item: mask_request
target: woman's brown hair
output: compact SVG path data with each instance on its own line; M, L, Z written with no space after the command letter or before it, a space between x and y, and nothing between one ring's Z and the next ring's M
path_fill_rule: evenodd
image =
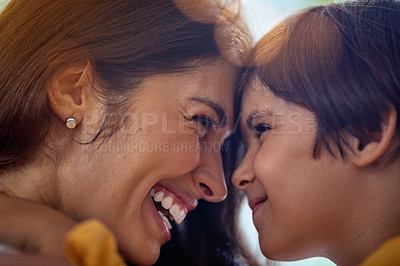
M42 143L50 128L52 111L47 98L47 85L61 71L74 63L89 61L93 71L93 81L100 85L99 98L108 109L107 116L102 128L94 139L106 131L107 120L116 110L120 110L143 78L155 74L178 72L197 65L205 60L214 60L222 55L215 38L217 34L222 40L231 38L230 33L239 29L228 23L234 16L215 24L221 9L208 10L209 17L204 18L205 22L192 20L182 13L173 0L115 0L111 1L93 0L12 0L0 16L0 119L1 123L0 136L0 169L23 164L34 155ZM116 132L114 128L106 132Z
M12 0L0 17L0 175L31 160L40 149L51 127L53 113L48 100L47 89L52 79L59 73L73 64L89 61L92 71L93 81L97 86L99 99L107 109L107 114L102 127L92 141L102 136L104 140L119 128L111 127L120 123L108 123L107 120L115 119L115 114L122 120L122 113L144 78L151 75L179 72L214 61L223 56L232 55L230 59L236 62L245 59L246 46L250 43L249 36L245 34L237 12L228 13L223 8L237 0L227 0L223 3L210 0L210 8L204 8L203 4L208 1L201 1L201 7L198 12L200 2L183 0ZM178 242L169 244L178 255L171 258L162 256L158 263L165 265L177 265L187 258L190 265L202 265L204 261L227 259L234 259L240 252L240 246L228 235L228 231L221 221L220 204L215 208L206 208L207 214L202 221L215 216L215 224L198 223L199 215L189 213L186 223L192 232L204 232L193 236L184 230L178 234L191 237L187 241L182 241L180 237L174 237ZM225 248L227 241L231 241L231 248L222 254L208 251L211 245L218 251L221 244ZM187 250L188 243L197 249ZM219 228L218 235L214 235L215 228ZM225 217L232 225L234 220Z

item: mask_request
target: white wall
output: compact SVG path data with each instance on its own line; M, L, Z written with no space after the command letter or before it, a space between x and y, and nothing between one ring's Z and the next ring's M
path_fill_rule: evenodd
M0 0L0 11L4 8L9 1L10 0Z

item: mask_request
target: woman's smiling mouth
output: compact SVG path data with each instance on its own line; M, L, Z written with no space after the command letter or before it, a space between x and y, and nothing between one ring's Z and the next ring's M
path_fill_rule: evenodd
M157 220L162 229L164 240L165 238L166 242L170 240L171 236L169 230L173 229L172 228L172 222L179 224L184 220L186 216L189 211L194 209L197 205L197 199L189 194L179 190L180 189L168 188L168 189L159 185L155 185L150 191L150 195L153 201L154 206L158 214Z

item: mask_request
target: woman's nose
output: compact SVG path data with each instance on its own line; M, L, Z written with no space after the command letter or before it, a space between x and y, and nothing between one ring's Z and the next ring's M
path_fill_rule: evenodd
M235 187L240 190L245 190L248 186L250 184L254 182L255 178L255 176L253 168L253 164L256 152L256 150L248 150L243 160L240 164L239 166L234 172L232 176L232 182Z
M195 185L200 195L199 197L211 202L217 202L221 201L225 198L227 194L227 190L223 168L221 154L220 149L215 151L202 151L201 158L200 166L195 170L193 174Z

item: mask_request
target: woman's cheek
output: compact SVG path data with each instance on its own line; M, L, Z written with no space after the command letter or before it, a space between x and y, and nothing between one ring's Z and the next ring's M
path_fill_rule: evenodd
M178 176L185 174L193 170L198 167L200 161L201 147L200 142L196 133L191 135L177 135L171 139L168 143L168 148L169 152L167 154L167 167L174 170L175 175Z

